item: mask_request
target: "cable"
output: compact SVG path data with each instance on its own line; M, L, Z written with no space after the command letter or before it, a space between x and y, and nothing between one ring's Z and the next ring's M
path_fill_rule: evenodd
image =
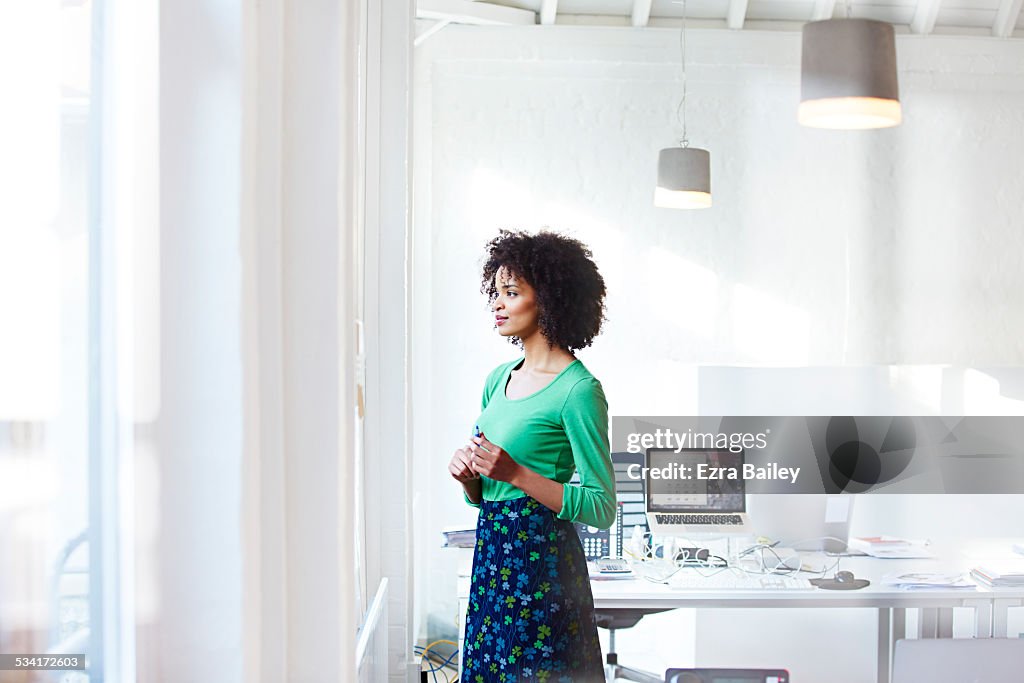
M837 570L839 566L841 558L837 557L835 561L831 566L827 566L820 570L814 569L809 566L801 564L801 571L808 573L819 574L822 579L830 572Z
M425 651L431 650L435 646L439 644L446 644L450 645L454 648L457 653L458 649L458 644L452 640L442 639L438 639L423 647L422 649Z
M681 147L686 148L690 145L687 137L686 116L687 79L686 68L686 43L685 39L686 23L686 0L682 0L682 20L680 34L681 69L682 75L682 97L676 111L677 119L681 124L682 128L682 133L679 143Z
M444 668L452 665L452 661L458 653L458 650L452 651L454 652L445 659L442 655L432 650L426 651L427 650L415 653L426 659L432 666L432 671L440 670ZM443 661L440 662L437 667L433 667L434 661L429 657L432 655Z
M704 560L698 560L684 556L678 559L661 558L655 557L649 537L653 537L653 533L647 532L643 534L643 552L650 557L639 557L624 548L624 555L629 555L631 567L640 578L653 583L670 585L670 579L684 569L690 569L699 576L706 578L713 577L723 572L730 571L738 575L776 575L791 576L801 572L815 574L823 578L838 569L841 556L836 556L836 561L817 569L813 568L801 561L797 567L793 567L790 558L784 559L775 549L781 542L766 538L758 538L759 542L740 551L736 556L736 560L760 552L757 557L759 567L755 568L739 566L718 555L710 555ZM831 536L820 536L801 540L788 545L791 549L796 550L794 546L816 540L833 540L846 545L846 540ZM667 564L671 569L667 572L651 570L659 565L664 568ZM765 554L775 559L774 567L765 562ZM695 547L700 545L685 539Z
M759 571L754 571L744 568L747 573L765 574L774 575L788 575L800 571L799 568L795 568L788 565L786 561L781 557L775 549L780 543L777 541L770 543L762 543L756 544L745 549L738 554L736 558L741 558L760 551L757 557L759 564ZM765 553L768 553L775 558L775 563L773 567L768 567L765 562Z
M420 668L422 672L422 662L424 658L431 664L431 668L427 670L432 674L434 681L437 681L437 672L441 672L444 680L448 683L449 679L446 673L445 669L451 667L457 675L457 668L452 664L452 660L457 653L457 650L445 660L436 666L434 662L429 657L429 653L423 654L421 660ZM440 654L434 653L438 658L442 658Z
M728 569L729 565L726 559L716 555L710 555L704 560L686 557L681 559L652 557L648 558L638 558L628 551L623 551L635 560L629 564L641 578L656 583L667 584L669 579L684 569L692 569L701 576L709 577ZM658 565L669 565L672 569L667 574L660 572L655 576L647 569ZM700 570L712 569L716 571L705 573Z
M426 659L422 650L423 649L418 647L414 648L414 652L414 653L420 655L420 664L419 669L422 674L423 668L423 660ZM431 667L428 671L431 673L432 679L435 683L437 683L436 669L433 664L428 658L427 661L431 663ZM416 649L420 649L420 652L415 652Z
M424 659L432 666L429 670L435 683L437 680L437 672L441 672L444 678L445 683L450 683L454 679L450 679L444 669L451 667L455 668L452 664L452 660L459 654L458 644L450 640L444 639L440 639L430 643L426 647L414 646L414 654L421 655L420 668L421 672ZM441 653L432 649L438 644L447 644L453 646L453 652L445 658ZM436 663L431 659L431 655L435 656L442 661L435 666Z
M848 553L826 553L827 556L838 558L831 565L825 564L823 569L814 569L801 561L798 570L787 566L782 559L773 549L780 543L776 542L756 544L742 551L738 556L741 557L762 549L762 573L787 575L802 572L816 574L823 576L838 569L841 557L852 556ZM831 540L841 543L844 547L849 548L847 540L832 536L821 536L802 539L788 544L787 547L799 552L798 545L812 541ZM768 570L764 565L763 551L768 550L778 562L774 568ZM784 567L790 571L780 571L779 565Z

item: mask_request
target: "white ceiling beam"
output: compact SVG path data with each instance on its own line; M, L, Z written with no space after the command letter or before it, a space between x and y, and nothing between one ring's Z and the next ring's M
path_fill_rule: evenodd
M650 13L653 0L634 0L631 21L633 27L646 27L650 18Z
M427 39L441 30L452 22L446 19L437 21L427 29L418 34L417 35L414 40L414 47L418 47L424 43Z
M533 11L465 0L417 0L417 19L447 20L453 23L481 25L535 25L537 17Z
M540 23L544 25L554 25L557 13L557 8L558 0L542 0L539 16L540 16Z
M831 19L833 16L835 8L836 0L816 0L811 20L816 21Z
M1006 38L1011 36L1015 28L1019 18L1024 0L1002 0L998 9L992 32L996 37Z
M748 4L748 0L730 0L727 18L727 26L731 29L742 29L747 11Z
M913 17L910 24L911 31L916 34L930 34L934 30L941 2L941 0L918 0L917 6Z

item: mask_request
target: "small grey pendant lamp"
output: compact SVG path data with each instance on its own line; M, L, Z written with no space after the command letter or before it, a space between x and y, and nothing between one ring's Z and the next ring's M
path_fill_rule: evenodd
M850 6L847 0L846 8L847 18L816 21L805 24L802 33L801 101L798 111L799 124L812 127L838 129L865 129L895 126L901 122L901 107L899 99L894 31L892 24L874 20L849 18Z
M658 161L658 179L654 197L654 205L658 207L688 209L712 207L712 200L710 186L710 154L706 149L690 148L686 133L685 112L686 90L686 61L685 38L686 6L684 0L681 2L683 18L680 37L683 89L681 102L677 108L677 116L681 121L682 133L678 147L660 149Z
M658 166L658 182L655 192L654 204L659 207L687 209L712 207L712 200L710 189L710 155L707 150L688 147L663 148L659 153Z

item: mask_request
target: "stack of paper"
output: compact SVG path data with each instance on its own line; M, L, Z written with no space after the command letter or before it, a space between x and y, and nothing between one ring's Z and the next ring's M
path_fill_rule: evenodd
M903 590L915 591L920 590L948 590L955 589L974 590L978 587L961 573L922 572L904 572L885 575L881 578L884 584L893 586Z
M445 542L443 547L455 547L466 548L475 546L476 541L475 528L467 529L459 527L447 527L442 530Z
M1024 562L1014 561L996 563L990 562L976 567L971 570L971 575L984 584L990 586L1003 586L1024 587Z

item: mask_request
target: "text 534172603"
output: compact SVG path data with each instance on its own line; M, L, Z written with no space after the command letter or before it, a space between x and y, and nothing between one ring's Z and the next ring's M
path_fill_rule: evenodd
M0 654L0 671L7 670L54 670L58 671L69 670L85 670L85 654L67 654L63 655L43 654Z

